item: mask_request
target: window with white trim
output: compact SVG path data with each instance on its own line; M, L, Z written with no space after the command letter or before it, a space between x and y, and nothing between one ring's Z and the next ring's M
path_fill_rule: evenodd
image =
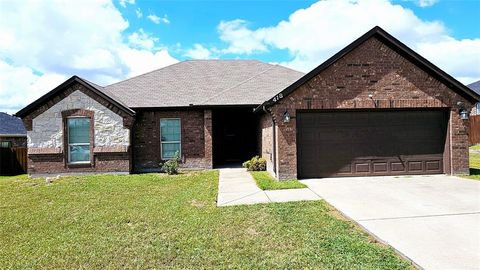
M476 105L476 114L480 114L480 103L479 101Z
M181 124L180 119L174 118L166 118L164 119L160 119L160 124L161 146L161 159L166 160L174 158L177 152L180 157L181 153Z
M68 135L68 163L90 163L90 118L86 117L73 117L67 119Z

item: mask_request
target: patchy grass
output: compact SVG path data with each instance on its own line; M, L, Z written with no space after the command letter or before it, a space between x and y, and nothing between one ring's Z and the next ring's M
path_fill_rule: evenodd
M470 147L470 150L478 150L476 151L470 151L470 176L467 176L467 178L478 180L480 180L480 152L476 152L479 151L480 151L480 145L478 145Z
M305 185L301 183L297 180L285 180L279 181L271 176L269 172L263 171L250 171L251 175L252 175L256 182L258 187L263 190L268 190L289 189L306 188L306 185Z
M158 174L128 175L122 176L104 175L62 178L48 185L43 179L30 179L24 176L0 178L0 269L208 269L217 268L250 269L408 269L413 266L393 253L391 249L377 243L350 222L337 218L334 210L322 201L268 204L217 208L215 200L217 193L218 175L216 171L186 173L174 176Z

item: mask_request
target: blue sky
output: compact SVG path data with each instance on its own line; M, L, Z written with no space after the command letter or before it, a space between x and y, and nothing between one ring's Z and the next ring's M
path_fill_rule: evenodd
M78 75L101 85L105 85L188 59L228 59L245 58L280 64L306 73L374 26L379 25L438 66L462 82L467 84L480 79L480 24L477 19L480 12L480 0L458 1L448 0L338 0L304 1L153 1L127 0L86 0L73 3L69 1L26 1L2 0L0 6L0 111L15 112L53 88L72 75Z
M289 15L299 9L304 9L318 1L299 1L287 0L275 1L271 0L259 1L138 1L133 6L127 5L125 9L116 1L116 5L133 28L142 28L160 37L160 43L172 48L172 55L179 59L189 59L180 52L173 50L178 42L187 47L199 42L211 46L221 47L226 45L219 40L217 28L220 21L228 21L240 18L249 22L249 26L253 28L268 27L276 24L280 21L288 19ZM431 21L442 21L447 27L450 34L457 38L480 38L480 23L478 19L480 12L480 1L474 0L463 1L459 0L436 1L431 6L421 7L417 1L408 1L400 0L391 2L409 8L420 18ZM258 53L254 55L256 59L271 62L288 61L288 50L274 50L267 53ZM162 17L166 15L170 21L169 25L161 24L157 25L148 20L145 16L152 14ZM238 57L249 58L253 55L241 55L227 54L222 58L234 58ZM138 18L136 14L137 9L143 13L143 18Z

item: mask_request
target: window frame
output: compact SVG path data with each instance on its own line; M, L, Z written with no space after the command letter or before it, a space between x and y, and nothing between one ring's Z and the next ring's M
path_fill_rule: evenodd
M88 116L69 116L67 117L66 118L66 127L67 135L66 133L67 159L67 164L73 164L71 165L81 164L79 165L86 164L91 164L92 160L92 140L91 136L92 136L91 132L92 124L92 118ZM81 118L88 119L89 121L89 142L87 143L77 143L71 144L69 140L70 138L70 131L68 123L70 119L79 119ZM87 161L71 161L71 153L70 146L79 146L82 145L88 145L89 147L89 160Z
M477 102L476 105L476 114L480 114L480 102Z
M0 141L0 148L12 148L12 144L13 145L11 141ZM6 145L8 146L5 146Z
M159 123L159 130L160 134L159 138L160 142L160 154L161 160L170 160L174 158L172 157L168 158L164 158L163 153L163 144L179 144L179 155L181 158L182 152L182 123L181 118L160 118ZM162 120L178 120L179 122L179 134L180 140L178 141L162 141L162 135L161 124Z

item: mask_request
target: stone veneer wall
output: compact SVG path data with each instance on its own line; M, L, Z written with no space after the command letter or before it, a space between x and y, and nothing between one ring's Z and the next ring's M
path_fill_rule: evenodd
M82 109L89 110L94 112L94 130L95 134L94 139L95 143L95 147L102 147L123 146L128 147L130 144L130 131L123 126L123 118L96 101L92 99L80 91L77 90L61 101L57 103L47 110L33 119L32 130L27 132L28 144L28 148L63 148L63 128L62 111L73 109Z
M450 111L449 131L444 158L448 163L444 166L446 173L459 174L469 174L468 130L469 122L460 119L458 111L457 102L463 102L469 111L474 105L434 78L376 38L371 38L313 78L302 85L289 95L281 99L270 108L271 115L277 124L277 170L279 179L297 178L296 117L297 110L350 109L439 108ZM286 109L291 117L290 123L283 123L281 119Z
M203 169L212 169L212 115L211 110L146 110L137 112L137 117L133 129L133 160L135 172L154 172L160 170L161 157L160 134L160 119L165 118L180 118L181 124L181 147L182 161L180 165L182 168Z
M98 101L105 102L102 100L92 98L93 94L87 89L79 84L67 90L71 92L62 99L53 104L49 104L49 107L45 110L34 114L31 120L31 127L27 125L28 155L28 170L29 174L52 174L86 172L121 172L126 173L130 172L131 156L129 151L130 141L130 132L129 128L124 126L125 118L114 112ZM67 155L64 143L63 124L62 111L79 109L93 112L94 137L93 154L93 163L86 165L70 165L66 163Z

